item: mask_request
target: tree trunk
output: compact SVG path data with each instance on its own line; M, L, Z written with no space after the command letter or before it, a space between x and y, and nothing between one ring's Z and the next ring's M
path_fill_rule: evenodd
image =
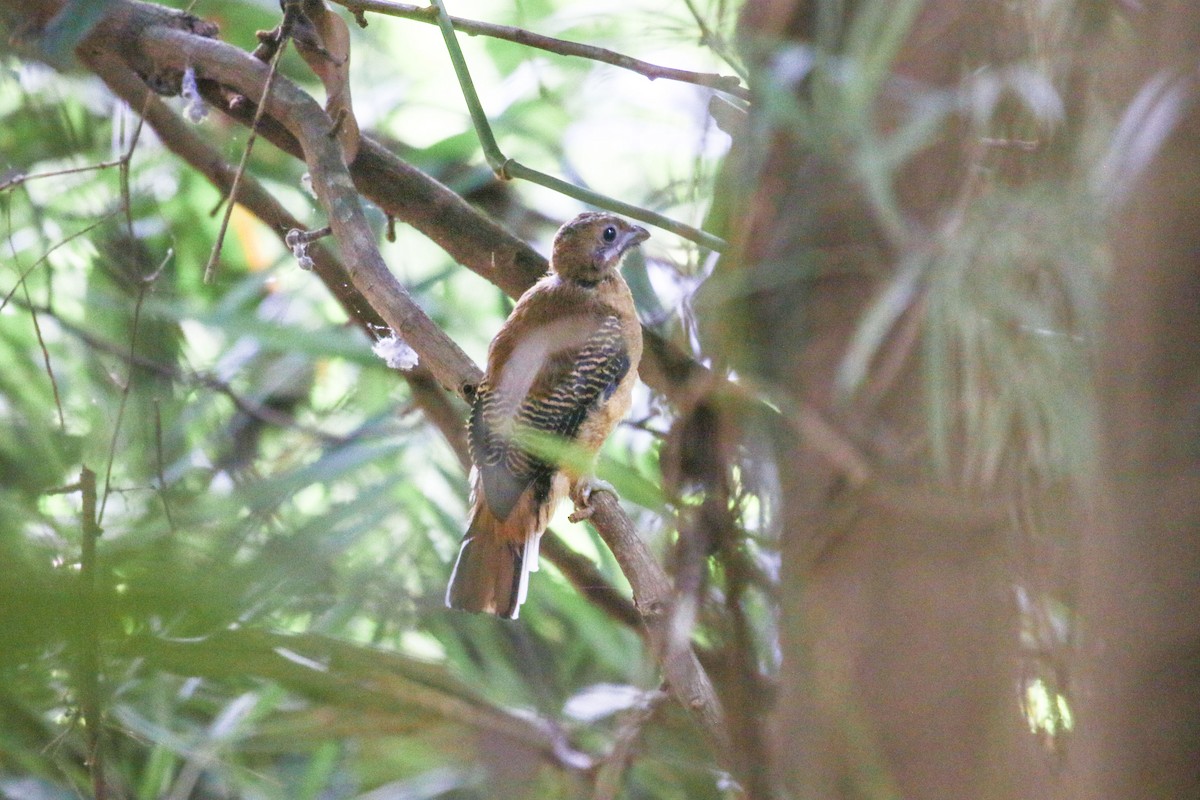
M764 163L739 170L757 178L742 190L747 200L738 236L739 253L720 267L727 282L746 288L724 312L749 324L751 333L726 351L740 373L752 374L825 414L868 457L881 481L854 488L809 441L790 440L779 447L783 488L781 696L773 725L776 784L784 796L810 798L1016 798L1041 794L1047 760L1025 730L1018 703L1017 618L1003 505L967 498L930 479L918 347L898 335L875 360L896 367L877 395L849 404L835 402L835 373L867 304L893 276L900 249L842 165L806 148L782 126L775 128ZM1003 62L1006 30L990 9L950 1L924 5L892 70L920 86L953 88L972 63ZM896 175L893 188L906 217L933 231L964 191L969 141L958 120L953 120ZM751 1L743 12L742 33L760 70L778 75L780 54L788 42L810 43L819 35L813 2ZM882 101L879 108L879 128L886 131L905 111ZM751 131L772 127L767 103L751 110ZM920 309L914 306L895 328L911 331ZM798 80L795 95L804 100L809 84ZM852 21L856 7L850 3L843 22Z
M1179 0L1153 5L1144 14L1147 46L1135 74L1144 99L1156 95L1157 108L1135 118L1139 146L1126 148L1130 159L1165 136L1149 164L1124 187L1123 207L1110 225L1114 262L1101 364L1102 433L1106 446L1106 474L1084 542L1081 585L1082 651L1078 749L1073 766L1074 797L1131 800L1138 798L1200 798L1200 126L1195 55L1200 42L1200 7ZM1150 88L1164 77L1168 87L1160 93Z

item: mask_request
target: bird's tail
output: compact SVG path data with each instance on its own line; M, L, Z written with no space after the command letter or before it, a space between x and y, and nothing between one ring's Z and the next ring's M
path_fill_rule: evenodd
M446 592L446 605L451 608L475 612L484 612L516 620L521 605L527 597L529 573L538 569L538 554L540 534L532 534L523 542L514 542L498 533L496 519L485 509L477 509L462 543Z

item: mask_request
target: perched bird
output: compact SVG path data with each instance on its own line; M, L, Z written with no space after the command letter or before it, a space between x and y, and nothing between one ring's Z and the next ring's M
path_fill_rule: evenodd
M474 463L470 520L445 597L449 607L516 618L527 593L529 571L537 571L539 540L560 500L570 494L577 507L574 519L589 517L592 491L612 488L588 474L542 459L521 446L522 430L558 437L594 455L629 408L642 348L642 335L630 290L618 270L623 254L649 237L647 230L606 213L583 213L560 228L554 239L549 273L523 294L490 346L486 373L476 392L469 423L469 446Z

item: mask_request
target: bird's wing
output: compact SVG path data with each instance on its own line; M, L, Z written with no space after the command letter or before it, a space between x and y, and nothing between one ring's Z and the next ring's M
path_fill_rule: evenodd
M533 485L535 502L542 503L549 495L550 481L557 467L519 448L512 440L515 428L524 428L569 440L574 439L589 412L610 397L631 366L622 333L620 321L616 316L606 316L581 346L553 353L544 359L523 398L507 398L486 380L478 389L469 424L469 439L472 457L480 473L485 502L497 519L506 520L522 494Z

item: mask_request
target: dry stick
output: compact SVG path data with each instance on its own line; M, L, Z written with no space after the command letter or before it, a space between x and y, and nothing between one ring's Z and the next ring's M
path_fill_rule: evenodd
M608 64L640 74L651 80L664 79L688 83L724 91L744 99L749 99L749 91L741 85L739 77L691 71L657 65L607 49L542 35L521 28L450 16L454 29L470 35L481 35L508 41L560 55L578 57ZM411 5L390 0L332 0L359 15L365 11L437 25L436 7Z
M478 367L415 304L385 266L342 158L341 146L328 135L333 123L318 103L289 81L279 78L266 99L267 111L293 134L302 146L315 189L347 261L351 281L417 353L443 384L465 395L481 379ZM614 498L600 499L597 526L624 568L637 597L654 598L649 606L639 609L659 653L673 695L698 718L722 754L729 752L722 712L710 680L686 643L669 647L660 615L670 607L670 584L662 568L653 557ZM230 45L159 27L143 31L139 41L145 53L157 63L181 69L186 65L203 66L204 75L251 97L265 81L264 65Z

